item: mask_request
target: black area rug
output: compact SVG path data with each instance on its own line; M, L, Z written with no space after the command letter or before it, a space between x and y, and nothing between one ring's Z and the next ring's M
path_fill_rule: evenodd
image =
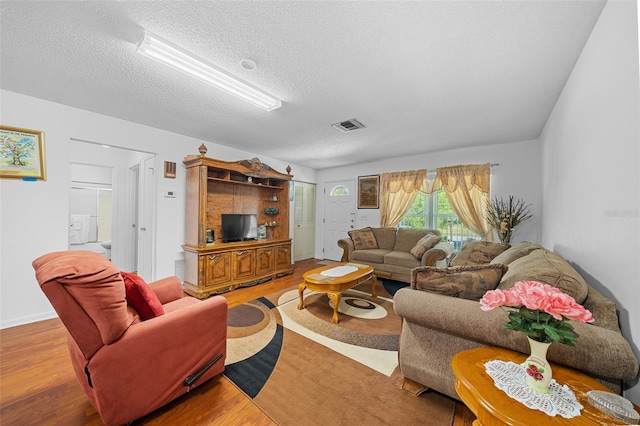
M385 290L393 297L398 290L402 288L408 287L409 285L408 283L387 279L378 279L378 281L382 281L382 285Z

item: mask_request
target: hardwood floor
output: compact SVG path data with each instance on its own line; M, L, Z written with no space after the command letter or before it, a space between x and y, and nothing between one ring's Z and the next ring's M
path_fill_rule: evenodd
M101 419L79 386L72 369L67 348L65 331L59 319L52 319L26 325L0 330L0 422L3 426L16 425L63 425L67 426L84 425L102 425ZM190 392L134 423L141 425L244 425L258 426L275 425L255 404L223 376L218 376ZM274 292L300 283L303 272L319 266L317 259L295 263L293 274L255 286L239 289L225 294L230 308ZM465 406L457 403L453 426L469 426L475 417Z

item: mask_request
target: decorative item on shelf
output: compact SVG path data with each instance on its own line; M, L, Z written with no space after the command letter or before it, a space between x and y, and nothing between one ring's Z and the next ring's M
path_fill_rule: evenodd
M265 239L266 237L266 226L262 225L261 225L257 227L257 239Z
M574 298L547 284L535 281L519 281L511 289L503 291L499 289L487 291L480 301L481 309L486 312L499 307L507 312L509 321L504 324L506 328L524 333L529 339L531 354L525 361L523 365L527 374L526 382L529 387L541 393L548 393L552 374L550 366L546 359L547 349L551 343L557 342L570 346L574 346L578 335L567 320L589 323L594 321L591 312L576 302Z
M273 196L273 201L278 201L278 197L277 193L274 193Z
M502 243L510 243L513 232L516 226L532 217L532 215L529 210L530 204L526 205L522 199L516 199L510 195L507 200L495 197L493 202L488 203L487 208L487 221L497 233L499 238Z
M279 213L279 209L275 208L265 208L264 211L265 214L270 215L275 215Z

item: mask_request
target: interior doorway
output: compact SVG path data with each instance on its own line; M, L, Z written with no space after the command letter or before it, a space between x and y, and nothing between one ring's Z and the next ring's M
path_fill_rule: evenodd
M355 184L354 180L342 181L326 182L324 188L324 236L323 247L324 259L339 261L342 255L342 249L337 245L337 241L348 236L348 232L356 227L356 205Z
M71 191L78 187L78 180L83 181L85 186L92 181L102 182L110 180L111 205L109 209L101 208L102 224L99 228L101 240L88 248L106 256L120 269L126 271L135 271L147 281L153 280L154 251L152 250L155 232L154 218L155 214L155 154L124 148L113 147L86 141L71 139L70 144ZM104 226L109 221L111 226L110 239L105 237ZM88 249L72 243L70 234L69 250ZM72 225L72 199L70 195L70 229ZM83 170L82 177L78 178L77 170ZM103 176L91 175L100 172ZM110 175L107 180L106 174Z
M69 196L69 221L68 250L82 250L93 251L103 255L111 260L112 220L113 197L112 192L112 183L113 169L109 167L71 163L70 168L71 182Z
M315 254L315 228L316 184L294 181L294 238L293 242L294 252L294 262L307 259L313 258Z

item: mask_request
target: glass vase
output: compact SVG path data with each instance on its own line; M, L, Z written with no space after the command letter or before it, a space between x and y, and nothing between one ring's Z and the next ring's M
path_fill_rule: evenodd
M524 365L526 376L526 384L535 391L545 394L549 393L549 387L552 377L552 369L546 358L547 351L551 343L545 343L536 341L527 337L530 347L530 356L525 360Z

